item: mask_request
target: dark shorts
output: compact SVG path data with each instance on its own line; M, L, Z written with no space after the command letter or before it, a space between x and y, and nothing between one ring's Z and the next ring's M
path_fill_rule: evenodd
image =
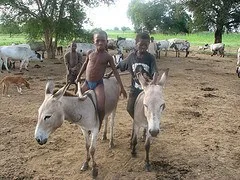
M86 80L87 87L91 90L94 90L98 85L103 84L103 79L102 79L98 81L88 81Z

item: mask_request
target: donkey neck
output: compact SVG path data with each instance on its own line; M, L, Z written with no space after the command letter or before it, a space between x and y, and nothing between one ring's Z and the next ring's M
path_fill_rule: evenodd
M64 96L59 100L62 102L63 110L65 115L65 119L70 122L79 123L81 123L81 120L84 119L91 117L95 119L94 117L95 113L91 113L91 112L95 112L95 108L93 103L91 99L88 97L84 100L80 100L79 97Z

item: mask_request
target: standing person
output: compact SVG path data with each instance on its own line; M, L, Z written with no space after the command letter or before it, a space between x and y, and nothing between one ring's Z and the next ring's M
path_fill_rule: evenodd
M118 68L122 71L128 70L131 74L131 85L127 106L127 110L129 114L133 119L134 117L134 105L137 98L139 94L143 91L139 82L136 77L136 72L137 74L140 70L141 71L146 79L152 79L155 72L156 73L158 74L158 70L156 64L155 56L154 56L147 51L150 43L150 36L146 33L140 33L136 35L136 48L135 52L130 53L126 58L117 65L117 70ZM112 73L111 71L107 76L108 76L109 78Z
M105 94L104 90L103 77L106 69L109 63L121 89L121 94L123 94L124 98L127 98L127 94L124 88L118 72L115 66L114 61L111 55L106 51L107 39L107 33L104 31L98 31L100 32L94 33L94 35L93 40L96 47L96 51L91 51L87 53L86 59L77 77L76 82L80 81L82 75L86 70L86 79L81 88L82 93L90 89L95 91L97 99L97 106L99 117L100 123L100 127L105 115Z
M155 41L154 42L154 37L151 37L150 39L150 43L148 47L148 52L155 56L156 58L157 56L157 45Z
M71 50L65 54L64 58L65 64L67 71L66 79L67 83L74 84L75 84L75 94L77 91L77 85L75 81L79 72L81 68L83 63L83 59L81 54L76 51L77 47L77 44L74 42L72 42L71 46Z

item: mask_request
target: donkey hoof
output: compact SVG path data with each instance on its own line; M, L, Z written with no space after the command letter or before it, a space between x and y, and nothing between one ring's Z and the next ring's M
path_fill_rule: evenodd
M81 168L81 171L86 171L89 167L88 163L86 162L84 162Z
M95 179L98 175L98 169L97 168L93 168L92 171L92 177Z
M145 164L145 171L150 172L151 170L151 165L149 164Z
M131 152L133 158L136 158L137 157L137 153L135 152Z
M111 142L109 144L109 149L113 149L114 148L114 144L115 143Z
M27 68L26 71L29 71Z
M107 140L107 136L105 135L103 135L102 139L103 141Z

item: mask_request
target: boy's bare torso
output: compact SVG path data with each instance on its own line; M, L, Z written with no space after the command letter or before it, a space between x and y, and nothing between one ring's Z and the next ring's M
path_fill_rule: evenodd
M93 52L89 54L89 61L86 70L86 80L89 81L96 81L101 80L104 75L106 69L109 61L110 61L110 58L113 58L105 51L103 52Z

